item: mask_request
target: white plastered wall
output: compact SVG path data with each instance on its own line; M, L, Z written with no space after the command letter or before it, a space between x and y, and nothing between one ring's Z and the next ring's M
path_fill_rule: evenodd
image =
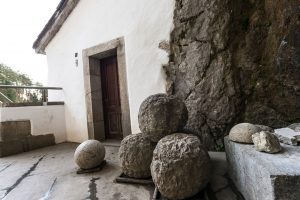
M152 94L165 92L165 76L162 67L162 65L168 62L168 54L164 51L158 48L159 43L165 40L169 40L170 34L173 27L173 15L175 0L82 0L78 4L59 31L49 44L46 49L48 64L48 85L63 87L63 94L58 94L50 93L49 100L63 100L65 103L65 109L67 140L75 142L82 142L88 138L83 73L82 50L123 36L125 40L125 47L127 74L127 78L131 123L132 133L139 133L138 118L138 110L141 103L146 97ZM78 66L76 66L75 59L75 53L78 53Z
M55 137L55 142L58 143L65 142L66 140L65 117L64 112L65 114L64 105L53 105L49 106L36 106L14 107L4 107L0 108L0 121L7 121L26 120L30 120L31 124L31 135L42 135L50 133L53 133Z

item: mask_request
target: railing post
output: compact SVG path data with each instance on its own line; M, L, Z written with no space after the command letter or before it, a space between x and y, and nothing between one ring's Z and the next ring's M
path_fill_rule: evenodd
M43 89L42 91L42 95L43 105L47 105L47 100L46 93L46 89Z

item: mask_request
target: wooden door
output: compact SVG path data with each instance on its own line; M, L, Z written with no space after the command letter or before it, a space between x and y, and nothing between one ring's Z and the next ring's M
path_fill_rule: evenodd
M106 138L122 139L122 126L121 115L122 117L121 108L120 95L119 86L118 67L117 63L117 59L116 55L111 57L105 58L100 60L101 76L102 89L103 107L104 114L105 130L105 134Z

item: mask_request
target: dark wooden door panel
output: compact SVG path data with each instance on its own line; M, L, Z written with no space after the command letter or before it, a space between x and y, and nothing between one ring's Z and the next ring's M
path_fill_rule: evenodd
M121 114L119 113L109 113L108 116L108 123L109 121L108 127L109 125L110 134L116 135L121 133L119 132L122 131L121 118Z
M121 115L122 117L121 109L120 96L118 76L118 71L117 60L116 55L112 57L102 59L100 63L101 71L101 76L102 90L104 114L105 127L106 137L109 138L122 138L122 130Z

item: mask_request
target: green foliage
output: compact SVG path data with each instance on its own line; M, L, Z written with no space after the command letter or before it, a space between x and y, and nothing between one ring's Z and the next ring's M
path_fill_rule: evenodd
M32 86L33 84L32 80L28 77L28 75L15 71L9 67L5 65L0 63L0 85L6 85L27 86ZM18 89L0 89L3 94L5 95L14 102L37 102L41 100L41 94L39 90ZM42 86L42 84L37 82L35 85ZM2 98L2 96L0 96L0 101L4 101L5 102Z
M219 144L215 145L215 150L218 152L224 152L225 151L225 147L223 143L221 144Z

